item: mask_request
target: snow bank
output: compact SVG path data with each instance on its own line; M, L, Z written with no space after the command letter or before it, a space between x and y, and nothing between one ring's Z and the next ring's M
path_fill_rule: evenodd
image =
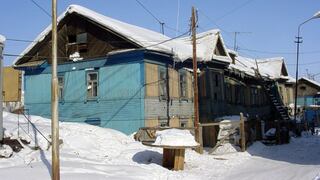
M275 136L276 133L276 129L275 128L271 128L264 134L267 136Z
M225 143L227 144L224 144L218 147L214 152L214 154L217 154L215 155L219 154L234 153L240 151L240 148L233 145L229 143Z
M7 145L2 145L4 146L0 147L0 157L5 157L6 158L10 157L13 153L13 151L11 147Z
M195 146L199 145L195 140L193 135L191 134L189 130L170 129L166 129L168 130L157 131L156 134L156 141L152 144L154 145L173 146Z

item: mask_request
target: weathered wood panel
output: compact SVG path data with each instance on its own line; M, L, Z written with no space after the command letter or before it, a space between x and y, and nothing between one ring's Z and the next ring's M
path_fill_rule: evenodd
M146 119L145 122L145 127L157 127L159 124L158 119Z
M158 65L147 63L145 63L145 81L146 85L145 86L146 92L146 96L151 97L158 97L159 95L159 78Z
M180 123L179 118L175 117L173 118L171 118L170 121L170 127L174 127L175 128L180 127Z
M85 59L92 59L100 57L104 57L108 54L106 53L116 50L137 48L138 46L132 42L109 30L104 29L103 27L79 15L75 14L68 14L58 25L58 63L61 64L70 61L69 56L75 52L79 52L81 57ZM42 60L48 60L49 63L51 63L51 33L49 33L44 39L43 41L36 44L34 48L29 51L26 57L22 57L18 64L22 64L30 61L30 62ZM87 33L86 43L71 42L71 35L74 39L79 33Z
M177 70L170 68L169 69L169 80L170 98L179 98L179 74Z
M188 72L186 73L187 77L187 89L188 97L189 99L193 99L193 91L194 93L193 88L193 83L192 76L193 76L191 72Z
M4 77L3 80L3 88L4 102L20 102L21 98L21 71L15 70L14 68L10 67L6 67L4 68L3 69L3 73Z

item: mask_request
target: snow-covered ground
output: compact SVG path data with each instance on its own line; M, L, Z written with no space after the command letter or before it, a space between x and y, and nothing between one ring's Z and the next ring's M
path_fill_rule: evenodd
M320 171L320 136L306 136L302 138L293 139L291 144L279 146L265 146L258 142L253 145L245 153L237 152L227 153L223 155L210 155L206 154L200 155L193 151L189 150L186 151L185 170L176 172L165 169L161 165L162 153L161 149L148 147L143 145L139 142L134 141L131 136L127 136L117 131L83 124L69 123L60 123L60 137L63 141L60 153L61 179L158 179L251 179L315 179ZM42 179L50 179L51 164L51 149L47 150L48 144L42 136L37 133L37 144L42 148L39 150L32 150L33 142L18 153L14 153L10 158L0 158L0 180L15 179L28 179L33 180ZM17 116L9 113L4 113L4 127L6 128L5 135L12 137L17 137ZM32 116L32 120L40 131L50 140L50 121L46 119L36 116ZM19 135L25 139L33 139L24 134L20 128ZM30 127L30 133L34 135L34 131ZM27 130L26 124L21 125ZM20 122L23 122L22 117L20 117ZM229 144L227 149L231 149Z

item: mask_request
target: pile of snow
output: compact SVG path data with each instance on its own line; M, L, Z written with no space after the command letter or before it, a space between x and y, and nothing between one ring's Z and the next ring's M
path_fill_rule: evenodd
M81 60L83 60L83 58L81 57L79 52L75 52L72 54L70 54L69 59L75 62Z
M264 134L267 136L275 136L276 132L276 128L271 128Z
M0 157L2 157L9 158L13 153L13 151L11 147L7 145L3 145L1 146L0 144Z
M172 146L198 146L199 144L195 141L194 137L190 132L189 130L171 129L166 129L168 130L157 131L156 134L156 140L153 144L153 145Z
M218 147L214 152L214 154L217 154L215 155L220 154L235 153L241 150L240 149L238 146L235 146L229 143L225 143L227 144L224 144Z
M219 180L226 179L270 179L270 175L274 179L313 179L318 175L320 167L319 154L320 136L312 136L294 139L290 144L278 146L265 146L256 142L248 149L248 153L231 153L219 155L211 155L205 154L201 155L189 149L186 150L185 157L185 170L176 172L163 168L161 163L162 155L162 149L145 146L140 143L133 140L133 138L115 130L83 124L73 123L60 123L60 139L64 140L60 147L60 153L61 179L111 179L150 180L173 179L181 180L190 179L199 179L203 180L215 179ZM50 179L51 165L51 149L41 149L35 150L29 145L25 145L19 153L13 152L10 158L0 158L0 169L1 179L29 179L35 180ZM6 136L11 137L17 137L18 133L17 124L18 116L10 113L4 112L4 124ZM48 138L51 133L51 125L50 120L37 116L31 116L31 120L42 133ZM30 128L31 141L37 140L39 144L43 144L41 136ZM232 150L233 146L227 145L223 147L223 151ZM20 128L20 136L28 136ZM20 123L25 120L20 116ZM208 167L215 170L210 171ZM176 146L178 142L174 141ZM19 125L26 127L24 124Z

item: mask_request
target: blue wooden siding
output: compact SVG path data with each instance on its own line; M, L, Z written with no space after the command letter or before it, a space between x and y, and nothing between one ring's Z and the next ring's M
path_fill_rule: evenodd
M138 128L144 126L144 67L141 55L134 60L133 57L129 58L131 62L117 64L103 60L93 61L92 63L97 68L103 64L105 65L97 69L99 76L98 98L95 100L87 100L86 95L86 68L91 67L88 62L60 65L58 68L60 74L64 74L64 99L59 104L59 116L61 121L84 122L89 118L100 118L102 127L106 127L116 129L128 134L138 130ZM45 117L50 117L50 86L51 80L50 69L49 65L41 74L35 75L27 75L32 73L26 73L25 78L25 103L31 114L44 116Z

